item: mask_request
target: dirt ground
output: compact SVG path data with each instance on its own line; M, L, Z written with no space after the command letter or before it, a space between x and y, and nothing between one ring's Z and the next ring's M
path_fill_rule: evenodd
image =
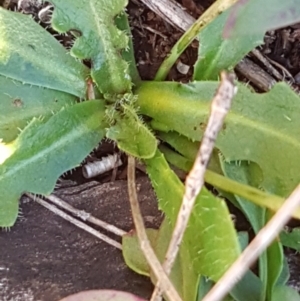
M56 301L70 294L89 289L118 289L134 293L145 298L149 298L153 288L148 278L136 274L126 267L120 250L113 247L69 223L28 198L24 196L21 201L21 216L14 227L7 231L0 232L0 301ZM115 181L111 181L112 174L108 173L91 181L84 180L79 169L71 176L65 177L63 183L55 194L75 207L117 226L126 231L133 229L133 225L128 200L125 164L118 171ZM143 79L152 79L160 65L182 33L136 0L129 3L128 12L133 35L136 58L140 74ZM277 64L277 68L296 89L300 81L299 42L300 36L299 25L268 33L265 46L260 51ZM138 172L137 182L140 202L147 227L158 227L162 219L162 214L157 209L156 199L148 179L142 172ZM167 79L186 82L190 80L197 55L198 42L194 41L179 59L182 64L189 66L188 74L182 74L178 69L178 63L172 69ZM193 17L197 18L214 0L178 0ZM290 282L293 286L299 286L299 256L290 252L289 260L292 274ZM33 14L36 19L40 8L33 0L30 5L24 0L21 8L24 12ZM103 144L92 156L99 157L117 151L112 144ZM250 53L249 58L263 69L262 63ZM241 79L249 81L250 79L238 73ZM16 8L16 1L11 1L11 8ZM111 237L119 241L120 237ZM75 181L70 187L70 180ZM6 2L0 1L2 5Z

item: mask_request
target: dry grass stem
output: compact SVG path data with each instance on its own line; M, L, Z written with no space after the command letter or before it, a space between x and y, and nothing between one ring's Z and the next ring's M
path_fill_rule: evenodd
M101 227L106 230L116 235L121 236L121 237L127 233L127 232L113 225L107 223L97 218L96 218L89 213L83 210L79 210L75 208L66 202L54 195L46 196L46 200L47 199L58 206L70 212L76 216L77 217L84 221L87 221L91 223Z
M152 248L148 239L145 228L144 223L142 218L138 201L137 197L135 181L135 159L129 155L128 160L128 191L132 214L137 234L141 249L143 251L144 255L152 270L158 280L161 284L162 289L170 301L182 301L181 298L166 274L163 269Z

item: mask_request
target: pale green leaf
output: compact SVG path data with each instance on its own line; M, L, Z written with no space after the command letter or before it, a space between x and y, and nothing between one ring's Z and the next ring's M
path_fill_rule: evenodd
M296 289L286 286L279 286L275 287L271 301L281 301L285 300L290 301L300 301L300 296Z
M25 85L20 82L1 76L0 77L0 93L1 97L0 102L0 139L7 143L15 139L20 132L33 117L43 117L43 121L53 115L53 113L58 111L63 107L76 103L77 98L70 94L41 87Z
M80 32L80 36L76 39L71 51L72 55L81 59L92 59L92 76L98 87L102 93L115 94L122 94L131 90L131 80L130 80L128 63L123 60L120 53L123 49L127 47L128 41L126 34L117 28L114 23L114 17L121 13L127 4L128 0L51 0L55 7L52 20L52 24L53 28L60 32L65 32L76 29Z
M0 74L7 77L32 85L37 86L44 87L69 93L80 97L84 97L86 92L86 85L85 80L89 73L89 69L69 55L64 47L49 33L39 25L29 16L7 10L0 8Z
M130 231L130 232L122 236L122 253L124 260L128 267L135 271L137 273L146 276L150 277L150 268L148 263L140 247L136 231ZM152 247L154 247L158 232L158 230L152 229L146 229L147 235Z
M187 247L194 268L200 274L206 275L216 282L238 256L240 252L240 248L237 236L231 219L230 214L224 201L215 197L203 187L200 194L197 198L184 238L184 242L183 246ZM164 211L166 215L174 226L181 203L184 190L183 184L171 170L162 154L158 150L152 159L145 160L147 170L158 198L160 209Z
M114 119L115 125L110 126L106 133L107 138L111 139L117 142L119 148L129 154L136 157L141 158L150 158L154 156L157 146L157 142L155 137L143 122L139 118L133 108L129 105L122 105L123 113L119 113L118 111L113 112L113 116L110 117Z
M198 281L198 277L192 268L190 256L187 252L187 248L181 247L177 258L171 272L170 278L178 293L182 296L183 300L196 300L196 290ZM135 232L130 232L122 237L122 251L125 262L131 269L140 274L147 276L151 276L151 280L155 284L157 281L146 260L140 248L138 240ZM172 228L169 220L165 218L159 230L150 229L146 229L148 238L157 256L161 263L163 262L168 246L172 232Z
M13 225L18 215L18 200L21 194L25 191L31 192L37 194L50 194L54 188L57 178L65 172L77 166L92 150L97 145L104 135L104 129L106 125L103 120L105 110L103 101L95 100L77 104L61 111L45 122L35 119L27 126L11 146L12 154L0 166L0 227L8 227Z
M299 138L300 130L300 99L285 83L278 83L270 92L263 94L256 94L239 84L239 91L233 101L231 110L227 116L223 127L216 142L216 146L222 153L227 161L235 161L242 160L256 162L263 171L263 188L269 192L282 196L287 196L300 181L300 159L299 155L300 149L300 142ZM162 123L171 131L173 130L193 140L200 141L208 118L210 107L210 103L218 86L218 82L195 82L190 84L166 83L153 82L144 84L137 90L138 98L137 104L140 108L140 112Z
M197 288L199 280L198 274L195 268L192 263L193 261L187 245L186 246L184 241L180 247L179 252L172 269L170 276L170 278L176 289L184 301L196 300L197 292ZM166 253L171 239L172 231L173 227L168 218L165 218L158 232L154 248L157 256L161 263L163 263L165 258ZM151 273L151 278L154 285L157 281L152 271Z

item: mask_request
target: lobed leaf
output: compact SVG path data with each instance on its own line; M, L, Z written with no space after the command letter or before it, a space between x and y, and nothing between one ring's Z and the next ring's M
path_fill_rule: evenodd
M49 33L39 25L29 16L0 8L0 75L28 84L65 92L80 97L84 97L86 92L86 85L85 80L89 73L88 68L70 56L62 45Z
M99 89L104 94L122 94L128 92L131 88L131 80L129 74L129 70L128 63L123 60L120 52L127 47L128 41L126 34L117 28L114 23L114 17L121 13L127 4L128 0L50 0L55 7L52 20L52 25L54 29L60 32L65 32L76 29L80 32L80 36L76 40L71 50L71 54L80 59L92 59L92 69L91 74Z
M45 120L65 106L68 106L76 103L77 98L73 95L62 92L41 87L26 85L22 84L22 83L0 75L0 92L1 96L0 105L0 138L6 143L10 142L16 138L20 132L33 117L41 117Z
M20 196L25 190L36 194L50 194L54 188L57 178L65 172L77 166L99 142L104 135L104 129L106 125L103 120L105 112L104 102L97 100L77 104L61 111L45 122L35 119L28 125L14 142L11 148L13 149L12 153L0 166L0 227L8 227L14 224L18 214L18 200Z
M239 91L233 101L231 110L227 116L223 127L216 142L216 146L222 153L227 161L235 161L242 160L255 162L261 169L263 173L262 187L267 191L282 196L287 196L300 181L300 159L299 155L300 149L299 135L300 131L300 103L299 98L284 82L274 86L270 92L263 94L256 94L239 84ZM164 130L175 131L193 140L200 141L207 121L210 108L210 102L218 86L218 82L195 82L190 84L166 83L153 82L151 83L143 83L137 91L138 97L137 103L140 107L140 113L151 117L164 125Z

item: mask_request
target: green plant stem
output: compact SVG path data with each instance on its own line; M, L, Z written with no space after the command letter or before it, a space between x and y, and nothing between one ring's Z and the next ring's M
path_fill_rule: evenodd
M269 194L262 191L258 189L242 184L220 175L209 170L207 170L205 176L205 180L206 182L223 190L240 196L260 206L266 207L274 212L278 211L285 201L285 199L278 196ZM300 209L296 209L298 210L294 211L292 216L295 218L300 219Z
M183 35L177 42L172 49L170 54L164 61L161 65L156 75L154 80L159 81L163 81L166 77L171 68L179 57L183 52L196 37L206 26L220 14L235 3L238 0L217 0L214 4L209 7L198 19Z

